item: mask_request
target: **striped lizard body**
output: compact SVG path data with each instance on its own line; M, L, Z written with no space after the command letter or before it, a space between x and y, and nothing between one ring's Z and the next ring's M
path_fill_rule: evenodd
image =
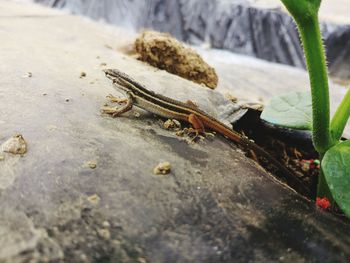
M289 170L264 150L246 137L235 131L223 123L207 114L191 103L184 103L154 92L149 90L126 74L116 69L106 69L104 72L108 78L112 80L114 85L119 89L125 92L128 99L126 105L114 111L112 115L116 116L125 112L131 109L133 105L137 106L145 110L162 117L180 120L191 123L193 127L201 132L204 132L204 128L208 128L226 137L240 145L246 149L252 150L261 156L265 158L275 166L292 182L299 192L310 196L310 192L300 180Z

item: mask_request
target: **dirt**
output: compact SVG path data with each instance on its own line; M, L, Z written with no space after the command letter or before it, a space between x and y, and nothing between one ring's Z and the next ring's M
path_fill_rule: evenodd
M319 171L319 167L317 162L318 156L312 145L311 139L307 133L297 136L288 130L273 128L262 122L259 117L261 112L257 110L250 110L235 126L236 129L251 139L286 167L293 172L296 178L301 181L310 192L310 194L307 198L312 199L316 199L317 179ZM284 181L291 187L293 188L293 182L282 178L271 169L270 164L262 163L265 168Z
M290 130L284 130L280 128L274 128L265 123L260 120L261 110L251 110L250 109L246 115L235 124L234 128L251 139L277 160L294 173L295 177L303 183L305 187L309 189L310 195L304 196L312 200L316 200L317 194L317 186L319 171L320 168L317 162L319 157L312 144L311 135L306 132L302 135L296 133ZM269 163L260 163L264 168L270 172L277 178L283 181L292 188L300 193L293 185L294 182L288 181L274 170ZM349 221L339 207L335 204L329 211L330 212L343 220Z
M145 31L135 40L135 49L139 56L139 59L148 63L158 68L163 69L173 74L175 74L199 84L202 84L212 89L216 88L218 83L218 78L214 68L210 67L197 53L195 50L185 47L183 43L180 42L167 33L163 33L152 31Z

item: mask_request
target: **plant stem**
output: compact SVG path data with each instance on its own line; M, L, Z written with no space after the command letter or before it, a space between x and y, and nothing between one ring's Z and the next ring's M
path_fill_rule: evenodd
M334 200L331 193L327 183L323 172L321 168L320 171L318 178L317 195L319 197L326 197L333 205L334 201Z
M318 15L320 5L322 0L281 0L292 15L297 24L304 50L310 81L312 100L312 131L314 147L319 153L321 163L323 157L327 150L336 143L331 136L330 127L330 111L329 92L327 68L324 49L319 26ZM322 170L320 170L318 189L318 197L326 197L330 200L333 200ZM339 117L335 119L335 128L341 128L343 120Z
M347 122L350 116L350 89L348 89L348 90L340 105L339 105L337 110L331 121L331 132L332 138L335 143L339 141L342 135Z
M304 50L307 66L309 73L312 97L313 121L313 142L316 150L322 155L332 146L329 127L330 123L329 89L328 84L327 68L325 60L325 56L319 25L317 13L299 21L296 19Z
M317 12L310 16L301 20L296 20L301 37L302 42L309 74L312 98L313 122L313 127L312 129L314 146L320 155L320 161L322 162L323 156L328 149L334 145L330 131L330 113L329 90L327 68L324 49L320 31ZM332 203L334 202L327 183L321 168L319 175L317 191L317 196L322 197L327 197Z

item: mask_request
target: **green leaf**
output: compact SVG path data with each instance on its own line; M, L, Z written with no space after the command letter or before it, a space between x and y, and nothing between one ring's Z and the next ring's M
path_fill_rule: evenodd
M350 140L346 141L338 144L327 151L322 161L322 167L325 178L333 197L339 206L348 217L350 217Z
M310 92L293 92L278 97L274 97L264 109L264 110L260 118L275 125L296 129L305 130L312 130L312 105L311 96Z

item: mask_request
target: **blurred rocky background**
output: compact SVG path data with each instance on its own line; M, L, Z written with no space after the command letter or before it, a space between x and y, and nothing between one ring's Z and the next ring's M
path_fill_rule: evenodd
M126 27L135 30L146 28L153 28L160 31L169 32L179 39L191 44L199 45L203 44L214 48L230 50L236 53L252 56L274 62L305 68L304 59L295 25L289 15L283 9L279 0L153 0L141 1L119 0L34 0L46 5L67 10L77 14L85 15L97 20L103 20L109 23ZM329 1L324 1L321 12L322 29L327 51L330 72L334 78L350 79L350 19L347 15L350 10L349 4L344 0Z

